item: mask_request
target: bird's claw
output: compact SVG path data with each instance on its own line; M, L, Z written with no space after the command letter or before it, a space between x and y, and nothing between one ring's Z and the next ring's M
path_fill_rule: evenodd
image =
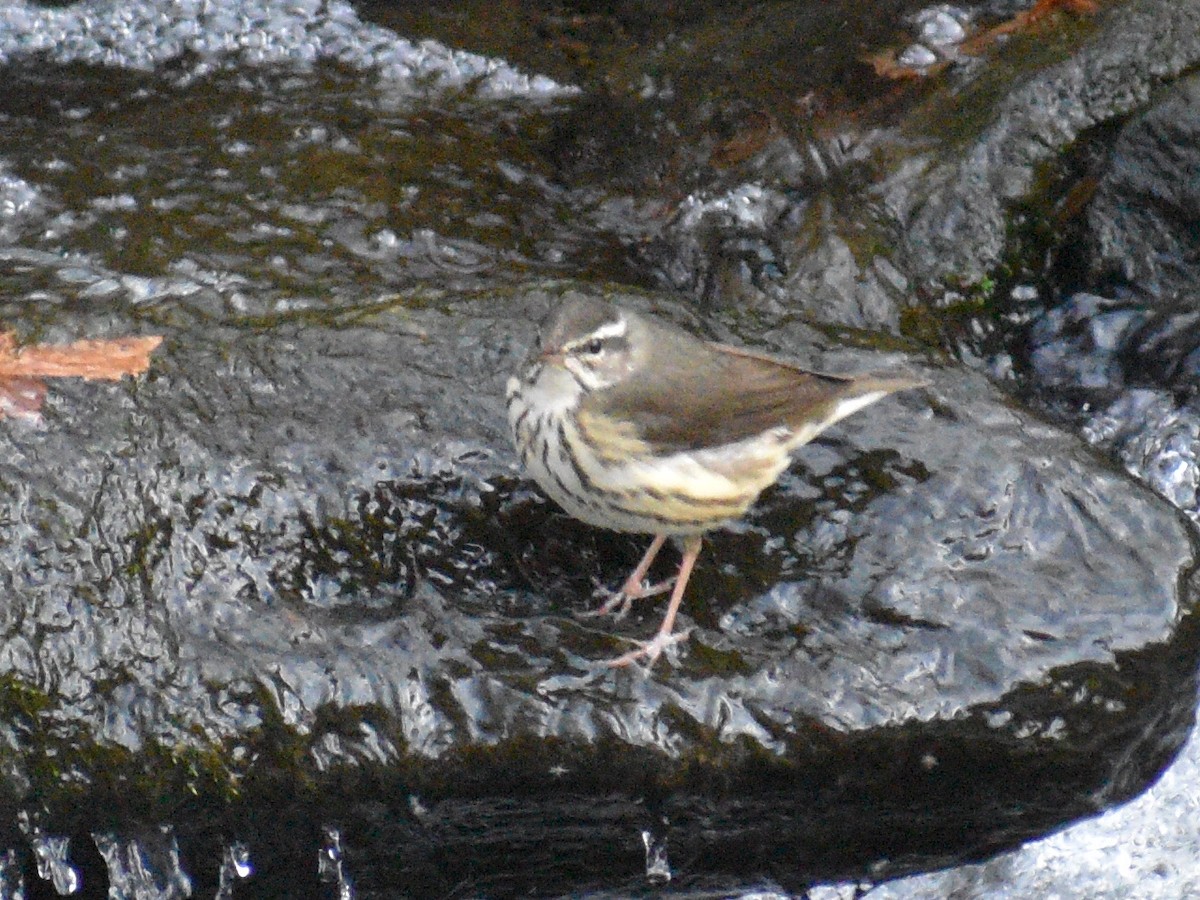
M640 643L634 650L608 661L606 665L611 668L620 668L635 664L641 657L646 659L645 669L649 670L660 655L670 646L688 639L690 632L659 632L652 640Z
M648 584L644 582L632 587L628 586L623 587L620 593L629 597L630 600L656 596L670 591L676 582L675 576L654 584Z
M616 592L609 597L598 609L581 611L578 615L582 618L592 618L607 615L612 613L615 619L619 621L627 615L632 606L632 602L634 598L622 592Z
M612 614L615 620L620 621L630 612L634 600L658 595L670 591L676 579L672 578L655 584L624 585L622 589L611 595L598 609L582 612L578 615L584 618L592 618Z

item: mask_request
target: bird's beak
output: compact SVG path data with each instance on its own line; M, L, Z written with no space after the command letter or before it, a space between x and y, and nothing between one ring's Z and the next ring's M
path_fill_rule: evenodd
M525 377L528 383L532 384L539 380L543 371L548 367L560 369L564 368L564 356L561 351L549 350L531 350L526 357L522 368L525 373Z

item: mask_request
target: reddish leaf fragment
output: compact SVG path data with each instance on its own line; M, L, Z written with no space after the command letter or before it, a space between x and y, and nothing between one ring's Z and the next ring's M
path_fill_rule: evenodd
M151 354L162 341L162 336L131 337L101 340L80 340L64 345L34 345L18 348L11 334L0 332L0 379L54 377L80 377L91 380L117 380L124 376L142 374L148 367Z
M37 421L39 414L48 389L45 382L35 378L0 378L0 419L11 417Z
M0 419L11 417L37 420L47 392L44 377L80 377L91 380L117 380L124 376L142 374L148 367L151 354L163 340L161 336L133 337L102 340L82 340L63 345L34 345L19 347L11 333L0 332Z

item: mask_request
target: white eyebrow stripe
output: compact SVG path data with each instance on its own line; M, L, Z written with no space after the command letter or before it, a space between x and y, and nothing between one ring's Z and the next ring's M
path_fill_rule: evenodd
M604 340L610 338L624 337L628 330L628 324L626 318L622 317L614 321L604 323L592 332L585 336L568 344L565 349L571 349L585 344L593 340Z
M592 333L593 338L601 339L617 337L622 337L626 334L628 325L625 317L621 317L614 321L603 324Z

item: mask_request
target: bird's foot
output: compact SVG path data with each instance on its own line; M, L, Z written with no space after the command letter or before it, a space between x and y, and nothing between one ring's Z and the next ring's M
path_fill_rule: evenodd
M659 656L670 646L688 639L690 632L660 632L648 642L641 642L634 650L608 661L606 665L611 668L619 668L634 664L640 659L646 659L645 669L651 668Z
M616 592L611 594L605 602L596 609L579 611L577 615L581 618L593 618L613 614L616 621L624 618L632 607L632 602L634 598L622 592Z
M654 596L665 593L671 589L676 579L672 578L659 583L650 585L643 583L632 585L627 583L617 592L610 595L606 601L597 609L581 612L580 616L586 618L597 617L612 614L615 620L621 620L627 615L631 608L634 600Z

